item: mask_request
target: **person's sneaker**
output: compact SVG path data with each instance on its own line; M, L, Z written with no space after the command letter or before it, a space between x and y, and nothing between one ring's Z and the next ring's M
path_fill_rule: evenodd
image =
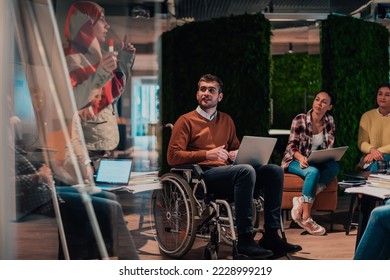
M300 197L294 197L293 200L293 206L291 210L291 216L294 221L295 222L302 227L301 223L302 217L303 208L302 205L302 198Z
M252 234L246 234L238 237L238 242L237 249L239 254L247 256L248 258L261 259L265 259L273 255L273 252L269 250L263 248L258 245L253 239Z
M281 238L278 234L274 234L270 235L265 234L259 241L259 246L260 246L265 249L271 250L274 254L275 255L283 255L291 253L294 253L302 250L301 246L288 243L285 239Z
M325 228L319 225L318 225L311 217L306 220L301 220L302 228L306 230L309 233L313 235L319 235L317 236L324 235L326 232Z

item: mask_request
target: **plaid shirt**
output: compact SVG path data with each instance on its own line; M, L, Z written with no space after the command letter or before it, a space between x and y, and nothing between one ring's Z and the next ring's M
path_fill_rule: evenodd
M52 215L53 207L51 200L51 192L49 186L44 183L40 183L33 179L33 175L38 174L37 168L28 160L26 152L19 148L15 148L15 165L17 209L19 218L21 218L25 215L32 213L39 214Z
M303 156L307 157L310 155L312 147L313 131L313 126L311 116L312 108L309 112L297 115L292 122L289 139L282 161L282 167L285 171L294 158L293 156L295 152L300 152ZM333 147L335 139L335 131L336 129L333 116L329 114L325 114L322 120L324 125L324 141L318 149L325 149Z

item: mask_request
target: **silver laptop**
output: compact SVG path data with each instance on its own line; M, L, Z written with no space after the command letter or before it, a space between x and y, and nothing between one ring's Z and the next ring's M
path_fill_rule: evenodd
M264 165L268 164L270 158L278 138L261 137L253 136L244 136L239 147L235 160L233 164L241 164L260 165Z
M318 164L331 160L337 161L341 160L341 159L348 148L348 146L344 146L342 147L332 148L321 150L316 150L312 151L307 160L309 164Z
M100 160L99 166L96 174L95 185L100 188L104 190L111 190L120 189L128 186L129 184L130 177L133 164L133 159L104 159L106 158Z

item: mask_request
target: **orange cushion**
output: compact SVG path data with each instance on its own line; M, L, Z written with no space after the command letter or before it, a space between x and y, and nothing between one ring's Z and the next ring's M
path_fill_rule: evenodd
M302 196L302 189L304 181L302 178L297 175L289 173L284 173L284 184L282 200L282 209L292 209L292 198L298 196ZM326 189L317 196L313 205L313 209L320 210L334 211L337 206L337 196L338 184L337 177L334 177L332 181L328 185Z

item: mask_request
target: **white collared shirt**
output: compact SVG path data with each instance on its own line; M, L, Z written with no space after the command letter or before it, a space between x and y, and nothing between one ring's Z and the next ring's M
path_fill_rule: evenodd
M209 121L212 121L217 115L217 111L212 115L211 116L206 112L198 106L196 109L197 112L203 117Z

